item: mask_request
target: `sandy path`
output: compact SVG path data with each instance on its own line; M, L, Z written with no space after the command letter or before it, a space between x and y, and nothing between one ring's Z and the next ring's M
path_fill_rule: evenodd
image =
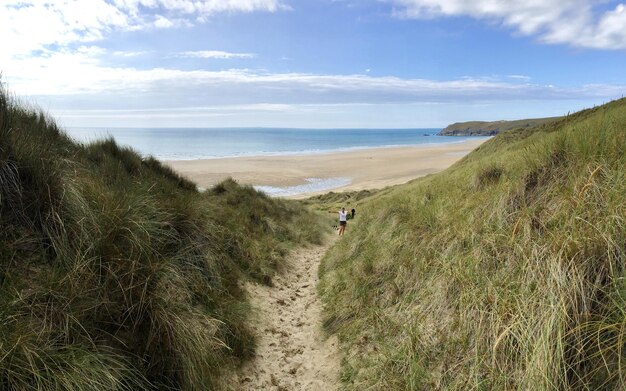
M257 319L253 326L259 338L256 357L243 367L238 378L241 390L277 390L284 391L301 390L330 391L337 390L339 383L338 374L340 363L337 340L335 336L326 339L321 329L321 303L317 295L318 269L321 258L331 243L325 245L300 249L293 253L289 264L284 273L274 278L274 288L251 283L247 286L253 306L257 309Z

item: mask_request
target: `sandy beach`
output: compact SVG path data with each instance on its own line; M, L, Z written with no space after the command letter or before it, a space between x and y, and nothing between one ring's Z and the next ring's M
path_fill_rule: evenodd
M376 148L343 152L290 156L264 156L195 160L167 161L166 163L177 171L194 181L201 187L208 188L231 176L241 184L282 188L307 185L307 179L314 178L326 180L331 184L335 183L334 188L316 189L314 187L304 190L308 195L330 191L344 191L383 188L387 186L401 184L416 178L443 170L454 163L481 144L485 139L464 141L460 143L390 148Z

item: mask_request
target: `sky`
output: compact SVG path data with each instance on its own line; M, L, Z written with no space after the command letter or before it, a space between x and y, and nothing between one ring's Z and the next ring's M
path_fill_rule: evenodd
M513 119L562 115L624 96L626 87L626 3L607 0L60 0L0 0L0 71L4 86L22 101L41 107L69 127L286 127L309 128L399 128L443 127L456 121Z

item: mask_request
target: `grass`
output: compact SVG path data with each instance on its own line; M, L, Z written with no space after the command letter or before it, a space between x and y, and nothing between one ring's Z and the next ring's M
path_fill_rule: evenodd
M325 327L339 336L345 356L342 366L342 384L344 390L609 390L626 388L626 267L626 102L621 99L535 128L503 133L490 140L449 169L372 196L360 203L358 219L346 236L331 249L322 262L320 291L325 303Z
M562 119L564 117L551 117L547 118L543 118L527 119L507 121L492 121L494 122L478 121L462 122L451 124L440 132L440 135L473 135L492 136L508 130L516 130L520 128L532 128L543 125Z
M255 341L247 325L248 304L241 283L249 278L269 284L276 270L280 268L288 249L299 243L320 242L323 231L318 218L298 203L275 200L229 180L206 192L197 192L196 185L150 157L143 157L109 139L90 144L78 144L66 136L51 119L10 99L5 91L0 91L0 390L47 390L228 389L224 374L253 353Z

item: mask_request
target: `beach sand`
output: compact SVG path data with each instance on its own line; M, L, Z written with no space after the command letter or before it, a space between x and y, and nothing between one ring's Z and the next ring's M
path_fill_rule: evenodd
M443 170L480 145L486 139L479 139L450 144L429 145L410 147L378 148L349 151L305 155L244 157L177 161L167 161L166 164L204 188L209 188L226 178L231 177L242 184L282 187L296 186L306 184L306 178L319 178L323 179L344 178L348 183L336 188L308 192L306 196L331 191L346 191L368 189L377 189L408 182L413 179Z

